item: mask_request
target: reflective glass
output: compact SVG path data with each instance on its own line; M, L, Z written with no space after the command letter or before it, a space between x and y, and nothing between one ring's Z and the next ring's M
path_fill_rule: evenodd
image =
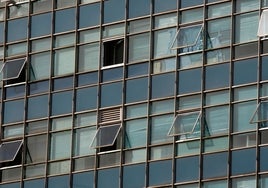
M74 121L75 125L73 126L77 127L81 127L93 125L97 124L97 117L96 112L91 112L89 113L77 114L75 117L75 123Z
M143 104L141 104L129 106L126 107L126 118L133 118L138 117L147 116L147 104L145 103Z
M77 129L74 131L74 141L73 150L74 156L81 156L90 154L94 154L95 152L95 150L91 148L89 148L90 146L90 142L96 133L96 128L94 125L93 127L89 127L85 128Z
M145 33L145 34L136 35L132 36L129 37L129 49L128 47L129 53L129 63L133 62L138 61L149 59L150 52L149 54L150 47L150 43L149 37L150 37L149 33Z
M177 7L177 0L164 0L166 1L160 0L154 0L154 13L157 13L171 10L175 10Z
M231 6L232 8L231 2L225 2L227 3L222 3L209 6L208 9L208 17L211 18L224 16L232 14L231 13L231 9L232 11Z
M26 134L31 134L40 133L44 132L43 133L47 132L48 124L47 120L43 120L41 121L37 121L28 123L26 126Z
M103 38L113 37L116 36L120 36L124 35L125 31L125 24L123 23L121 24L110 25L105 27L104 27L103 31L102 35L103 33Z
M28 16L29 12L29 4L27 3L23 3L25 4L21 4L18 6L10 6L8 7L9 11L8 12L8 16L9 18L13 18L25 16Z
M115 82L117 83L106 84L101 86L101 107L105 107L109 106L118 105L122 103L122 91L123 87L121 82Z
M191 7L194 6L203 4L203 0L181 0L181 8Z
M207 52L207 54L206 58L207 62L205 63L210 64L220 63L222 62L229 61L230 59L230 49L228 48L224 48L226 49L221 49L210 51Z
M268 68L268 56L264 56L262 57L261 58L261 67L262 65L261 72L261 80L268 80L268 72L264 70L267 70Z
M73 30L75 29L75 17L76 19L75 12L76 8L69 8L71 9L67 9L56 11L55 14L55 33L64 32L64 31ZM66 21L67 20L69 21Z
M31 37L38 37L44 35L49 35L51 33L52 17L51 13L46 13L48 14L44 14L36 15L31 17Z
M27 50L27 43L25 42L21 42L23 43L19 43L11 44L6 47L7 51L6 52L7 56L11 56L20 55L26 54Z
M148 63L143 63L139 64L129 65L127 68L127 73L128 77L133 77L137 76L146 75L148 74Z
M100 3L95 3L93 4L89 4L84 6L80 6L79 17L79 28L83 28L92 26L101 24L100 23Z
M149 30L150 28L150 19L146 18L145 19L141 19L132 21L129 22L128 31L129 33L133 33Z
M172 175L172 161L170 160L167 160L163 161L153 162L149 163L149 185L152 186L156 185L167 184L171 183ZM164 176L162 175L165 174Z
M104 82L116 80L122 79L123 75L123 67L118 67L116 68L106 69L102 71L102 82Z
M178 109L181 110L189 109L193 108L197 108L201 107L201 96L199 95L190 95L192 96L183 97L179 98L179 102Z
M201 89L201 69L197 68L199 69L192 69L188 70L180 71L178 77L179 82L178 93L181 94L189 93L194 92L199 92Z
M124 162L127 164L130 163L145 162L146 160L146 149L139 149L135 150L129 150L125 151L125 158Z
M175 80L175 74L173 73L168 73L166 74L156 75L152 76L152 86L151 84L152 89L151 98L158 98L171 96L174 94Z
M234 85L244 84L248 83L255 82L257 81L258 65L257 66L258 60L255 58L251 59L249 59L235 62L234 65L233 75L234 79L233 78Z
M98 72L92 72L90 73L82 74L78 75L78 86L82 86L86 85L95 84L98 82Z
M4 22L1 22L0 25L0 43L3 43L4 37Z
M50 52L44 52L46 53L42 53L31 55L30 66L29 73L30 71L30 79L31 81L36 80L45 79L43 78L48 78L50 75L50 70L51 64L50 66L51 61L51 57Z
M153 74L166 72L173 71L176 69L176 59L174 58L170 58L168 59L164 59L158 60L153 62L153 73L155 73Z
M8 101L4 103L4 112L3 123L9 123L13 122L22 121L24 118L24 100L22 99L20 100Z
M147 119L136 119L138 120L127 121L125 125L125 148L133 148L138 147L145 146L147 141L147 128L148 126Z
M170 100L166 100L156 101L151 103L151 110L150 114L158 114L162 113L173 112L174 110L174 100L172 99Z
M150 13L150 0L129 0L129 4L128 6L129 8L128 15L129 13L128 18L132 18L142 16L149 15Z
M54 43L54 47L60 47L74 45L75 43L75 33L69 33L71 34L57 35L55 38Z
M22 71L25 64L27 60L25 59L15 59L17 60L13 60L5 62L1 70L1 76L3 80L14 79L19 77L21 72Z
M54 91L58 90L69 89L73 87L73 77L64 77L62 78L58 78L53 80L53 89Z
M173 115L162 115L164 116L160 116L152 117L151 122L151 144L163 143L172 141L173 139L173 138L168 136L168 132L172 124L173 119L174 119Z
M236 12L244 12L253 10L258 9L260 5L260 1L250 0L245 1L243 0L238 0L234 3L236 3Z
M29 90L30 88L29 94L31 95L40 93L47 92L49 89L49 82L47 81L39 81L41 82L37 82L29 84Z
M45 179L36 179L34 180L24 181L24 186L22 187L27 188L35 188L33 187L44 188L45 186Z
M79 42L82 43L91 42L98 41L100 37L100 35L99 28L95 28L97 29L92 29L88 30L80 31L79 36Z
M104 2L104 23L114 22L116 21L123 20L125 17L125 0L109 0Z
M247 187L254 188L256 187L256 177L254 176L248 176L250 177L246 177L236 178L232 179L232 188L239 188L247 186Z
M203 54L201 53L197 53L193 54L189 54L178 57L180 58L179 64L179 68L182 69L197 67L199 67L203 65Z
M93 156L90 156L86 157L78 158L74 159L74 171L79 171L89 169L94 169L95 165L95 157Z
M50 139L50 159L53 160L58 159L69 158L71 154L71 131L63 131L65 132L52 133Z
M51 124L52 124L50 129L53 131L64 130L64 129L68 129L72 128L72 116L66 116L68 117L54 118L53 117Z
M75 49L73 48L64 48L66 49L57 50L55 51L54 58L54 76L56 76L68 74L74 73L75 67Z
M176 182L184 182L189 181L198 180L199 176L199 158L198 156L194 156L192 157L188 157L176 159Z
M3 127L3 138L21 137L22 137L24 129L23 131L23 124L19 124L17 125L7 126Z
M206 179L219 177L223 177L227 176L228 168L227 170L228 164L228 152L221 152L223 153L219 153L206 155L203 156L203 178ZM217 166L217 168L213 168L213 166Z
M201 153L200 152L200 141L198 140L194 140L196 141L188 141L178 142L177 147L177 156L187 156L197 154Z
M166 27L175 26L177 25L177 15L173 13L171 14L166 14L158 16L155 16L154 28L157 29Z
M25 95L25 85L23 84L21 85L19 85L15 86L17 85L10 87L6 87L6 99L8 99L22 97Z
M132 165L123 167L123 187L134 188L140 187L144 187L145 185L145 176L144 178L145 170L145 165L143 164L139 164L137 165Z
M228 103L230 99L230 97L229 90L224 90L226 91L222 91L207 93L205 99L205 105L214 105Z
M48 105L49 107L48 99L48 95L41 95L43 96L38 96L29 98L28 101L28 108L27 119L34 119L46 117L48 116ZM40 108L41 107L43 108Z
M7 42L17 41L19 40L26 39L27 37L27 36L28 18L19 18L21 19L16 19L8 21L7 24Z
M97 173L97 184L99 188L107 188L107 187L111 188L115 188L119 187L119 168L109 168L111 169L106 169L98 170Z
M89 171L91 172L86 172L73 174L72 188L93 188L94 186L94 175L93 171Z
M59 8L67 7L68 6L72 6L76 5L76 0L56 0L57 4L56 2L56 7Z
M43 50L47 50L51 48L51 39L49 38L41 38L43 39L33 40L31 42L31 48L32 52L43 51Z
M203 7L201 8L199 8L187 10L181 12L181 23L187 23L192 22L199 21L203 20L203 15L204 15L203 11Z
M49 177L47 181L47 184L48 188L54 188L56 187L60 188L69 187L69 176L67 175L63 176L61 176Z
M81 111L86 110L93 109L97 107L96 98L97 100L97 87L88 87L90 88L86 88L78 89L76 92L76 111Z
M176 34L176 29L174 28L170 28L168 29L156 31L154 33L154 58L162 57L163 56L173 55L177 52L176 51L171 49L172 43L174 38Z
M256 133L254 132L249 133L243 134L233 135L233 142L232 140L233 148L235 148L248 147L256 145Z
M26 156L26 163L32 163L41 162L46 160L47 152L47 135L45 134L43 135L36 136L30 137L28 137L26 141L27 145Z
M218 65L210 66L206 67L205 72L206 76L205 77L205 86L206 90L218 88L227 87L229 86L229 66L231 65L227 64L222 64Z
M79 58L78 71L80 72L92 70L95 70L99 68L100 47L99 43L93 43L95 44L90 44L84 45L79 47Z
M72 91L67 91L65 92L53 93L52 96L52 115L57 115L61 114L70 113L72 112L72 98L73 96Z
M146 76L145 78L141 78L137 79L127 80L126 85L126 103L128 103L140 101L147 100L148 96L148 79Z
M216 151L227 150L229 146L229 141L228 137L218 137L220 138L216 138L208 139L204 140L204 152L211 152Z
M164 145L162 146L151 147L150 150L150 159L153 160L158 160L162 159L171 158L173 155L173 146L171 145Z
M220 181L216 181L204 182L202 188L223 188L228 187L227 180L218 180Z
M70 169L71 165L70 160L65 161L53 162L48 164L48 174L51 175L65 174L70 172ZM51 187L52 188L56 187L55 186L55 185ZM57 186L59 186L58 183ZM65 188L65 186L62 187Z
M255 172L256 166L256 149L254 148L250 148L252 149L247 149L234 151L232 152L231 157L232 157L231 174L234 175L244 174L251 173Z

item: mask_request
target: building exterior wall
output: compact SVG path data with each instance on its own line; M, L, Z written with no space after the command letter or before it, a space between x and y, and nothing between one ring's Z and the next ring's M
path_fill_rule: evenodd
M259 21L262 11L268 7L268 1L263 0L66 0L32 0L0 3L0 60L3 64L1 72L2 79L0 91L1 123L0 173L0 188L144 188L264 188L268 187L268 149L267 108L266 101L268 94L268 41L257 36Z

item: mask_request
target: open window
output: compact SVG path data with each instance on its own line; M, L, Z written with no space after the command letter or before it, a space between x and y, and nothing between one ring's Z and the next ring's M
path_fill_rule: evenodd
M16 83L25 82L26 78L25 70L25 66L27 59L25 58L21 58L23 59L18 59L6 61L3 65L1 70L0 72L2 80L7 82L7 84L12 84Z
M21 155L18 154L21 152L21 149L23 142L22 140L15 140L17 141L3 142L0 146L0 166L3 167L8 166L12 166L21 164Z
M117 39L119 40L114 40L105 42L103 43L104 49L104 56L103 67L109 66L117 66L123 63L124 57L124 39Z
M203 35L202 37L203 29L203 25L199 24L200 25L196 25L185 27L181 27L178 31L172 43L171 49L181 49L183 53L184 52L190 52L199 50L203 49Z
M259 37L263 40L268 38L268 9L264 10L263 11L260 18L259 23L257 35Z
M194 112L179 114L176 116L168 133L169 136L179 136L179 140L185 140L189 139L196 138L200 137L200 133L201 133L200 129L201 121L201 111L197 111L199 112Z
M260 127L268 127L268 100L264 101L261 101L258 105L250 121L251 124L258 123L260 123Z
M117 149L116 145L116 141L118 134L119 134L121 125L119 124L112 124L114 125L110 125L100 126L98 129L91 145L92 148L100 148L100 152L113 150Z

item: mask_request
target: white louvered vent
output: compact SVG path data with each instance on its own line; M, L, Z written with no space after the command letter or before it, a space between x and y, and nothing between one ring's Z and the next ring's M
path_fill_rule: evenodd
M111 109L101 110L99 114L99 123L104 124L112 122L121 121L122 113L122 108L115 108Z

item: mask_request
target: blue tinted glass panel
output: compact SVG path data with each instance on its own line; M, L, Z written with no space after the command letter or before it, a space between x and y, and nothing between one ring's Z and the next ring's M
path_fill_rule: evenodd
M10 42L23 39L26 39L27 35L27 34L28 18L20 18L22 19L17 19L8 21L7 24L8 29L7 36L7 42Z
M69 175L64 175L66 176L60 176L52 177L48 178L48 188L68 188L69 186Z
M6 90L6 99L10 99L11 98L24 96L25 92L25 85L17 85L19 86L7 87Z
M228 159L228 153L226 152L222 153L220 153L208 155L204 155L203 160L203 177L204 179L225 176L227 175ZM215 167L217 168L212 168Z
M73 77L65 77L63 78L59 78L54 80L54 88L52 89L56 90L60 90L63 89L72 88L73 86Z
M98 72L91 72L93 73L82 74L78 76L78 86L82 86L86 85L95 84L98 82Z
M118 105L122 103L122 83L120 82L116 82L118 83L106 84L101 86L101 107L105 107L109 106Z
M9 101L4 103L4 123L9 123L13 122L22 121L24 116L24 100L15 100L13 101Z
M123 187L132 188L136 188L140 187L140 188L145 186L145 166L144 164L140 164L138 165L132 165L123 167Z
M267 72L268 68L268 56L264 56L263 58L262 56L262 63L261 76L261 80L268 80L268 70Z
M24 188L44 188L45 186L45 180L43 179L35 179L37 180L24 181Z
M179 88L179 94L183 94L193 92L197 92L201 90L201 69L193 69L189 70L181 71L179 73L179 85L178 90Z
M175 10L177 7L177 0L155 0L154 3L155 3L154 6L154 13L157 13L166 11L171 10Z
M170 96L174 95L175 76L175 74L173 73L169 73L167 74L157 75L152 77L152 98L157 98Z
M133 77L137 76L144 75L148 74L148 63L144 63L140 64L137 64L128 66L128 70L127 68L128 73L128 77Z
M146 77L144 78L129 80L126 83L126 102L128 103L140 101L145 100L148 98L148 78Z
M189 181L198 180L199 176L199 157L195 156L193 157L181 158L176 160L176 182L182 182Z
M181 0L181 8L183 8L193 6L199 5L203 4L203 0Z
M75 28L75 17L76 19L75 12L75 8L70 8L72 9L66 9L58 11L56 11L55 16L55 33L62 32L70 30L74 30Z
M229 86L229 64L219 64L221 65L209 66L206 69L205 86L206 90L212 89L225 87Z
M125 17L125 0L111 0L107 1L104 1L104 23L114 22L116 21L123 20Z
M90 4L83 6L80 7L79 18L79 28L83 28L92 26L101 24L100 23L100 3L96 3L94 4Z
M46 95L41 95L43 96L32 97L28 99L28 109L27 118L30 119L34 119L38 118L47 117L48 115L48 96Z
M234 85L244 84L254 82L258 81L257 80L257 64L258 60L255 58L253 59L249 59L241 61L238 61L234 63L234 76L233 74L234 80Z
M3 43L4 35L4 22L1 22L0 25L0 43Z
M119 67L117 68L110 69L104 70L103 69L102 76L102 80L103 82L115 80L121 79L123 76L123 67Z
M72 188L93 188L94 186L94 172L86 172L82 173L78 173L73 175L73 183L72 181L73 185Z
M36 37L44 35L47 35L51 33L51 26L52 18L51 13L46 13L48 14L42 14L30 17L32 18L31 23L31 37Z
M92 87L88 88L78 89L76 95L76 111L80 111L92 109L96 108L97 104L97 96L98 90L97 92L97 87Z
M20 183L11 183L7 184L4 184L0 185L0 188L20 188Z
M47 92L49 88L49 82L47 81L41 81L43 82L38 82L30 84L30 95L35 94L41 93L43 92Z
M99 170L98 172L98 176L97 187L100 188L118 188L119 186L119 169L117 168L110 168L112 169Z
M268 171L268 162L267 158L268 154L268 147L261 147L260 150L260 171Z
M144 16L150 14L150 0L129 0L129 18L133 18L135 17Z
M149 165L149 186L151 186L165 184L171 183L172 177L172 162L171 160L167 160L165 161L155 162L151 162Z
M53 93L52 98L52 115L56 115L68 113L72 112L72 91L66 91L68 92Z
M256 156L256 151L253 147L252 149L239 150L235 151L232 152L232 162L231 169L232 175L236 175L241 174L251 173L255 172Z

